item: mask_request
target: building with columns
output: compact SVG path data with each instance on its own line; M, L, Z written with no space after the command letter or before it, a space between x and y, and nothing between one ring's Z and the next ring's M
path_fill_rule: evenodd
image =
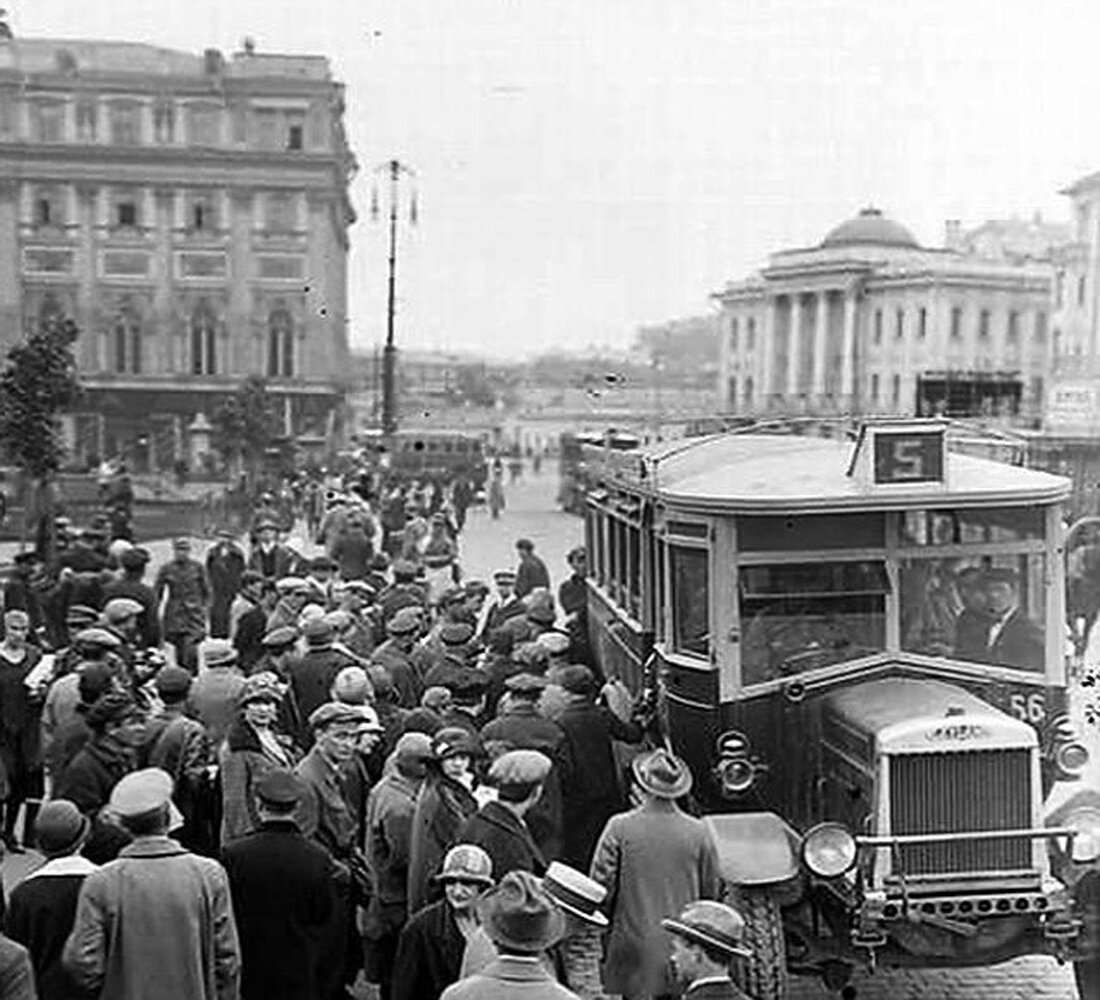
M349 227L354 218L347 187L356 167L343 128L344 94L324 57L260 53L251 43L227 59L214 49L198 55L125 42L0 38L0 348L51 316L72 317L82 331L75 349L86 396L69 424L76 458L126 456L136 468L170 468L179 458L196 467L210 449L209 421L221 401L249 374L264 375L281 411L285 433L306 447L323 445L339 406L348 355L346 271Z
M1050 365L1048 326L1052 272L1048 264L984 259L974 254L922 247L904 226L870 207L832 229L817 247L776 251L758 274L729 284L714 296L722 307L719 395L723 411L740 414L934 414L1038 418Z

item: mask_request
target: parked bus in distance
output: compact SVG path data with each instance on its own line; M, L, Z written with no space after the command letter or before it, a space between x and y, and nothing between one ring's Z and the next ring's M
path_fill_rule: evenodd
M431 478L437 476L452 478L462 475L469 479L476 490L483 490L488 476L488 467L482 438L475 434L444 430L411 428L398 430L392 437L392 447L387 447L381 432L375 431L359 434L357 439L370 459L387 464L391 472L409 478Z
M950 451L941 421L885 419L831 437L749 432L684 439L630 452L605 451L591 470L586 512L590 639L604 671L649 700L661 738L690 763L698 806L716 837L725 884L747 921L746 991L757 1000L782 1000L791 974L817 974L833 990L844 986L854 967L988 966L1024 954L1046 954L1075 963L1079 981L1094 974L1100 943L1100 802L1095 763L1073 729L1067 700L1062 509L1072 485L1059 476Z
M588 483L588 470L602 450L631 451L641 446L641 440L638 436L612 429L605 432L565 432L559 438L559 483L558 502L564 511L583 515Z

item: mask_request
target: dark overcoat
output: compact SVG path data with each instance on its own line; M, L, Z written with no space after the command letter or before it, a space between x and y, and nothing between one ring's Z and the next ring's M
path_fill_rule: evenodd
M489 802L467 820L460 831L456 842L480 846L490 857L493 863L492 874L497 883L508 871L525 870L540 876L545 872L547 864L525 823L505 806L498 802Z
M459 978L466 942L454 919L453 910L446 900L441 900L418 911L403 928L399 941L394 970L391 1000L437 1000L444 989Z

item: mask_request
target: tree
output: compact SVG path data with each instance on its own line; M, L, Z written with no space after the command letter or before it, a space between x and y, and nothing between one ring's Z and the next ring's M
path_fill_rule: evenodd
M72 346L78 337L78 327L70 320L50 319L23 341L9 348L0 377L0 445L27 476L29 485L24 534L32 527L36 532L40 554L47 559L52 555L55 498L52 480L66 455L59 415L74 404L81 392Z
M244 380L237 392L225 400L215 412L212 420L214 445L231 469L244 469L252 479L263 463L265 455L277 437L277 419L273 400L267 390L266 380L262 376L251 375Z

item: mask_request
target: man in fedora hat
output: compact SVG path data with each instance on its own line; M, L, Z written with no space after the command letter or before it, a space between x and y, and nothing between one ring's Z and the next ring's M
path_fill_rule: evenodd
M30 953L40 1000L67 1000L92 996L76 984L62 964L61 957L65 942L73 926L80 889L86 877L97 867L79 854L87 838L91 823L71 801L56 799L44 804L37 817L35 827L37 847L46 859L46 863L34 871L12 891L5 918L5 929L12 939L24 945Z
M324 967L326 932L334 921L335 902L332 861L325 849L302 835L293 815L305 791L302 781L287 769L273 769L255 786L260 830L227 844L221 856L228 875L240 935L242 959L241 1000L329 1000L322 988L326 978L333 978Z
M410 919L401 933L394 968L393 1000L437 1000L445 988L459 978L467 943L479 926L476 905L483 892L493 884L491 860L482 849L474 845L458 844L449 850L435 879L443 888L444 898L419 909Z
M206 633L206 610L210 594L208 582L202 564L191 557L191 541L185 537L178 537L172 542L173 559L159 568L154 586L154 607L159 609L164 601L162 632L165 640L175 648L177 664L193 672L197 671L197 646Z
M611 817L598 841L589 874L606 888L612 900L603 979L606 990L630 998L650 997L672 992L666 971L671 951L670 939L661 930L660 921L670 913L677 913L692 900L717 898L720 890L718 859L713 841L703 822L684 813L675 802L692 790L692 776L684 761L662 748L635 758L632 770L641 802L637 808Z
M160 1000L235 1000L239 991L240 954L227 877L219 862L192 854L167 836L171 820L172 781L168 773L152 767L123 776L111 793L109 808L133 839L114 862L88 875L81 887L73 930L64 947L62 962L79 983L101 1000L125 1000L154 995Z
M523 871L514 871L505 875L497 886L484 895L478 908L485 930L498 952L498 957L479 972L452 985L443 992L441 1000L579 1000L578 995L556 982L542 961L543 954L560 940L565 931L566 921L560 908L534 875Z
M678 978L687 985L683 997L692 1000L749 1000L732 980L730 967L735 960L751 957L751 951L744 944L745 923L740 914L732 907L708 899L691 902L677 917L662 920L662 925L673 937L671 964Z

